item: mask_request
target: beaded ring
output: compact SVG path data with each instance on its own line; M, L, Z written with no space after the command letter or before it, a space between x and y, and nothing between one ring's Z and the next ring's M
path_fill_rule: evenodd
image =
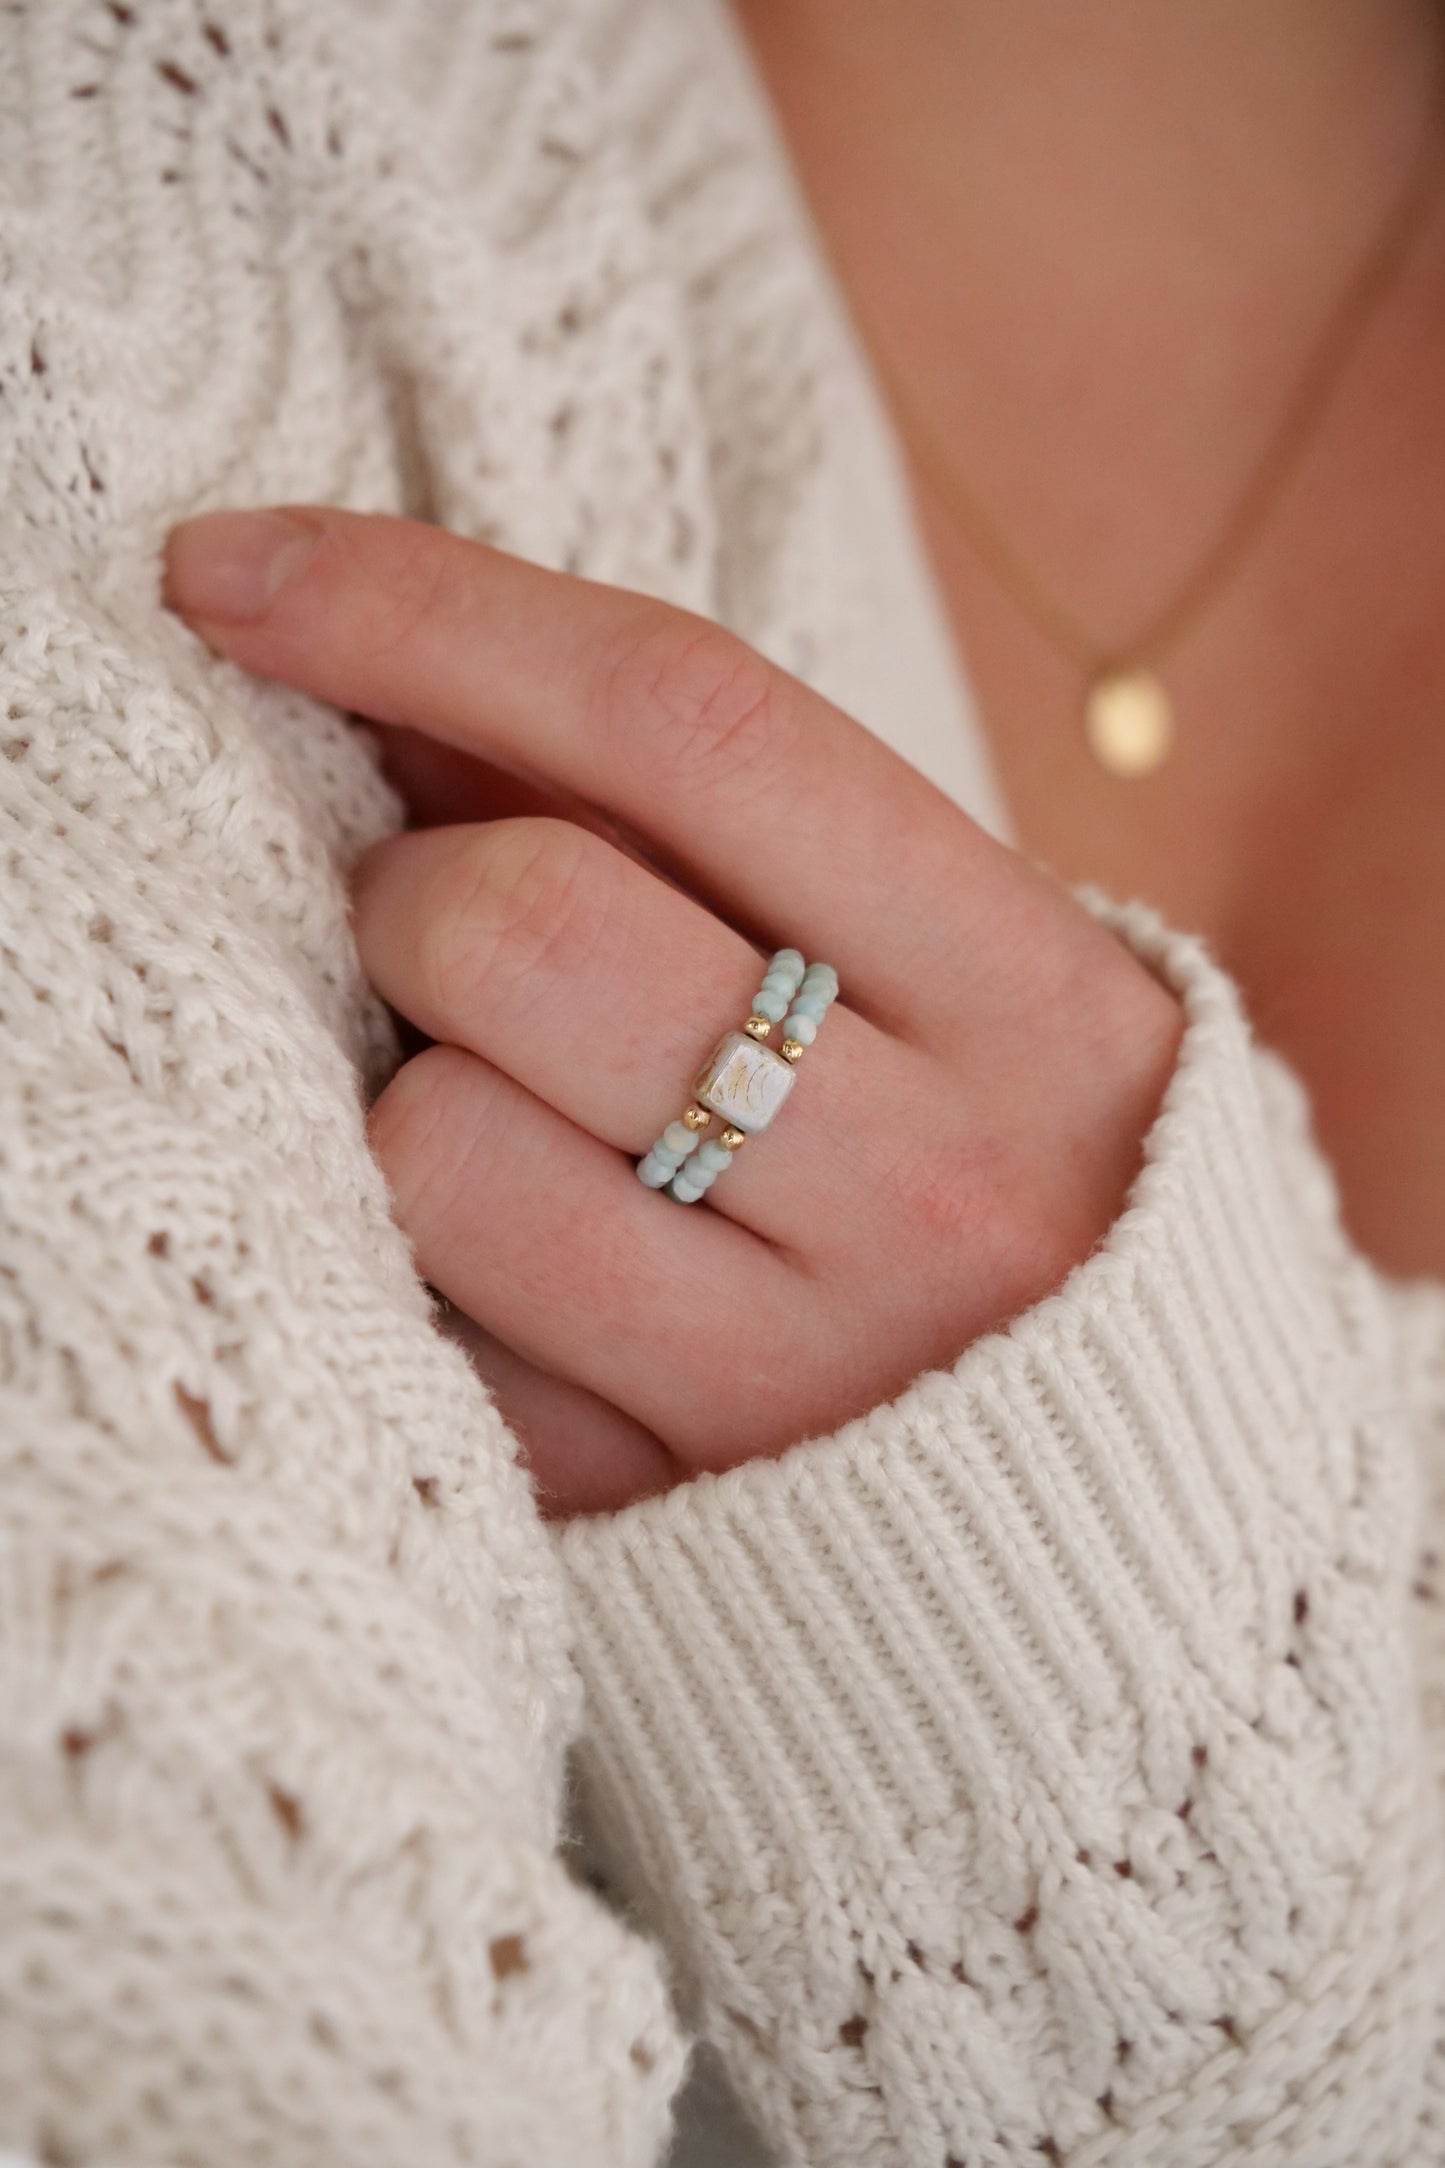
M697 1078L693 1103L667 1128L637 1164L638 1178L650 1189L668 1188L675 1200L691 1204L703 1198L747 1138L770 1124L796 1081L796 1064L813 1040L838 992L838 974L829 964L806 964L797 949L786 948L774 953L743 1029L726 1034ZM775 1024L782 1023L783 1037L776 1051L767 1043ZM724 1122L718 1137L704 1136L716 1115Z

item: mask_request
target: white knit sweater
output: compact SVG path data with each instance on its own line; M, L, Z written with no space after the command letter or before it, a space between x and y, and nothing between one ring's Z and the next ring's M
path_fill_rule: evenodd
M495 1410L435 1329L362 1140L361 1097L394 1058L346 936L343 871L396 812L343 719L211 659L156 603L156 550L170 521L203 505L303 498L425 513L539 559L706 608L860 714L987 820L999 820L874 410L715 0L244 0L20 0L0 13L0 1854L0 2143L52 2168L642 2168L662 2157L686 2026L701 2034L777 2161L816 2168L1433 2167L1445 2161L1438 1755L1445 1642L1435 1539L1445 1458L1445 1290L1387 1286L1345 1244L1298 1086L1251 1042L1232 988L1195 944L1128 910L1115 923L1187 1005L1183 1055L1123 1219L1058 1294L840 1435L547 1540ZM662 1950L580 1888L562 1860L563 1754L577 1730L596 1844Z

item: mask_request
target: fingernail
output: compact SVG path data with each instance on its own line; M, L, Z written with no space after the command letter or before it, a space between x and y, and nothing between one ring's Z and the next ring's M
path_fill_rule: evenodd
M219 511L192 518L171 529L166 548L164 589L166 603L182 615L227 624L244 624L264 617L283 586L301 569L322 536L319 523L297 514L267 510L254 512Z

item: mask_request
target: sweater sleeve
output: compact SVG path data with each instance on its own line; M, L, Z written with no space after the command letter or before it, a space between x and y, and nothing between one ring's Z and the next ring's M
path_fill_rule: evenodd
M1349 1247L1297 1080L1253 1043L1234 988L1197 943L1097 898L1091 900L1186 1006L1183 1049L1127 1206L1103 1244L1051 1297L841 1433L562 1533L590 1699L584 1784L601 1847L671 1946L692 2014L779 2162L845 2168L1035 2168L1035 2163L1422 2168L1445 2159L1439 2063L1439 1546L1422 1528L1422 1481L1445 1462L1445 1290L1391 1288Z
M0 2142L67 2168L150 2168L185 2160L268 2168L394 2168L400 2163L649 2167L662 2143L682 2055L655 1961L570 1877L558 1853L563 1748L577 1710L555 1567L501 1422L461 1357L438 1338L365 1145L354 1061L382 1051L350 958L339 868L358 838L333 836L334 859L254 732L275 698L201 669L154 626L101 617L70 577L0 580L0 1441ZM311 713L309 758L349 788L363 830L386 819L385 797L338 720Z
M398 505L384 375L342 310L314 165L343 165L289 10L44 2L0 13L0 2154L55 2168L652 2168L683 2056L656 1960L570 1875L559 1851L564 1747L579 1710L559 1575L502 1423L460 1355L440 1340L364 1141L361 1085L392 1058L384 1016L364 990L347 930L344 870L397 814L356 734L340 717L218 665L158 607L157 546L169 520L219 495L311 494Z
M577 1710L555 1568L499 1418L459 1354L439 1340L365 1146L353 1063L368 1047L337 871L250 733L264 704L172 657L152 630L101 621L74 589L38 577L0 582L0 1304L0 2141L67 2168L150 2168L184 2160L268 2168L395 2168L399 2162L648 2166L662 2143L682 2055L655 1962L568 1874L558 1854L563 1746ZM385 800L340 724L313 714L313 751L376 823Z

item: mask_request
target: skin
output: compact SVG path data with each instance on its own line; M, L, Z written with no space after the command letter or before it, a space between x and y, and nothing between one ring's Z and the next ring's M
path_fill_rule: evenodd
M1421 137L1442 61L1439 0L1227 0L1171 8L1150 0L1037 0L1015 9L957 0L735 0L858 326L1015 542L1107 644L1150 615L1200 557L1276 423L1304 357L1387 215ZM927 455L903 432L917 506L1020 844L1064 876L1151 900L1175 923L1203 932L1242 985L1257 1029L1303 1076L1357 1242L1394 1272L1445 1275L1445 851L1445 647L1439 598L1445 591L1445 188L1351 358L1303 462L1226 587L1166 660L1181 733L1175 759L1152 780L1122 785L1096 768L1081 742L1078 671L1043 641L952 526Z
M372 1110L372 1138L424 1276L450 1300L556 1511L592 1511L836 1428L1041 1297L1090 1251L1118 1213L1178 1052L1183 1020L1172 996L1055 881L999 845L869 733L718 628L647 599L555 574L414 522L287 507L275 513L210 515L176 530L168 552L167 597L215 649L251 669L450 749L427 772L454 818L380 844L355 875L355 926L364 964L382 994L435 1044L406 1063ZM746 1016L768 948L784 940L836 964L844 991L776 1129L749 1141L705 1205L684 1208L638 1184L631 1163L686 1104L686 1084L721 1028Z
M419 1257L527 1445L555 1510L588 1511L836 1426L1055 1286L1116 1215L1178 1048L1172 1000L1048 879L992 842L864 733L709 627L401 524L303 510L265 531L289 552L279 585L257 574L254 523L192 522L172 543L170 598L222 653L391 725L390 762L427 831L386 844L359 869L355 920L364 958L382 992L438 1046L408 1063L374 1110L373 1138ZM1441 50L1439 10L1418 0L1221 0L1193 10L1131 0L1000 9L951 0L737 0L853 315L1009 531L1107 641L1150 612L1218 525L1280 412L1303 356L1385 216L1419 136ZM1243 984L1258 1025L1304 1075L1357 1238L1394 1270L1445 1271L1445 856L1441 850L1445 465L1445 214L1437 212L1363 337L1303 465L1227 589L1168 660L1182 746L1158 778L1125 787L1101 775L1080 746L1077 675L1035 633L953 530L926 459L905 439L917 504L1024 852L1203 931ZM656 1136L721 1021L743 1014L767 946L784 939L839 966L845 996L776 1136L751 1143L705 1207L683 1212L633 1182L627 1162Z

